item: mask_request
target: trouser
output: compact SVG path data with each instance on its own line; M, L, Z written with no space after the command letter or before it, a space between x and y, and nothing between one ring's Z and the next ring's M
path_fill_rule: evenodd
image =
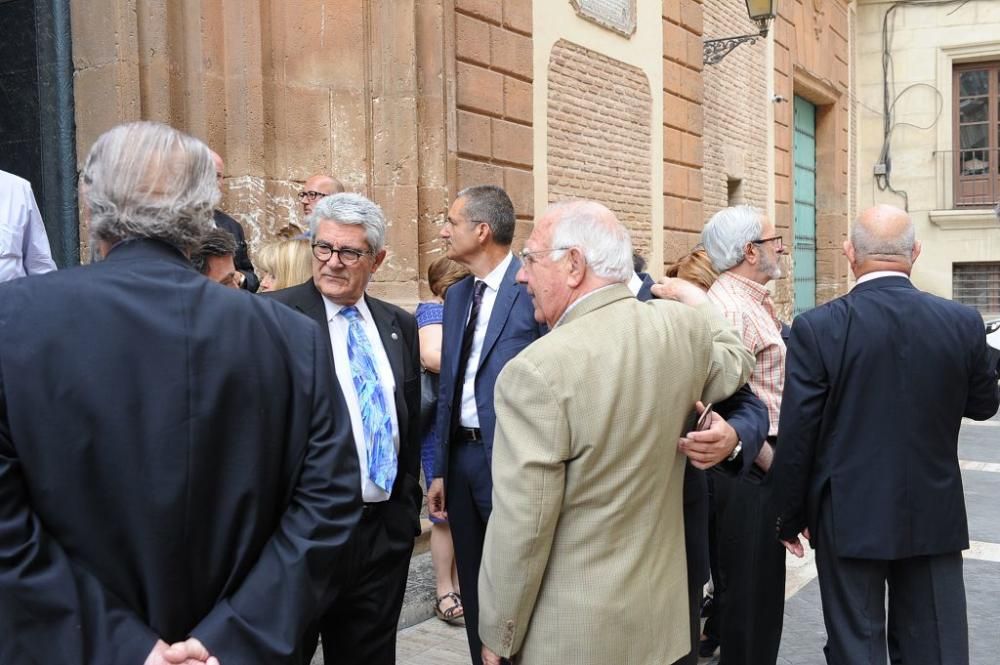
M337 595L318 623L308 630L304 639L304 665L308 665L315 650L318 637L321 633L325 665L390 665L395 663L397 630L414 542L412 516L406 507L398 503L385 502L365 505L361 519L352 538L346 565L350 568L347 585Z
M828 498L821 503L817 524L816 560L824 617L828 638L824 651L828 665L884 665L887 661L887 644L893 661L909 665L969 665L968 631L962 557L960 552L891 560L877 560L840 557L836 555L835 518ZM888 589L888 622L885 609Z
M464 611L465 626L472 664L481 665L481 643L478 631L479 606L478 599L478 580L486 529L492 506L492 482L489 462L482 441L461 441L453 437L450 445L448 475L446 490L446 505L454 545L456 565Z
M785 551L775 534L776 516L771 502L772 492L769 475L757 484L741 478L727 478L717 474L713 479L717 529L719 576L716 582L716 610L719 614L720 660L721 665L774 665L777 659L783 622L785 578Z

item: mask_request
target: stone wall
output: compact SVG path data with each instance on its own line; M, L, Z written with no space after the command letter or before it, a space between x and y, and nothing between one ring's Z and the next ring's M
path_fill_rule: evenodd
M630 230L634 249L644 256L650 256L652 214L650 164L651 133L650 123L652 99L649 82L641 70L562 39L556 43L551 53L548 77L549 91L548 116L548 183L550 200L589 198L606 204Z
M455 49L457 77L457 185L458 189L477 184L493 184L504 187L511 197L518 217L517 242L521 243L529 229L523 222L534 216L533 155L533 113L532 0L455 0Z
M664 0L662 4L663 42L664 208L663 218L664 236L664 264L670 263L686 253L697 243L704 223L704 192L703 181L705 125L702 38L704 30L703 6L699 0Z

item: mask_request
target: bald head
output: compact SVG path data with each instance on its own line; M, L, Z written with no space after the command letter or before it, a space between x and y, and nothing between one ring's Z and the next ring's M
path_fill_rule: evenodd
M221 192L222 186L225 167L224 162L220 155L213 150L209 149L215 168L216 178L216 182Z
M896 270L909 273L919 253L919 245L916 241L913 222L905 211L895 207L883 204L864 210L851 226L850 238L845 244L845 252L856 276L879 270Z
M311 214L316 204L320 200L326 196L346 192L343 184L337 179L329 175L323 174L316 174L307 179L299 196L301 202L302 202L304 214L307 216Z

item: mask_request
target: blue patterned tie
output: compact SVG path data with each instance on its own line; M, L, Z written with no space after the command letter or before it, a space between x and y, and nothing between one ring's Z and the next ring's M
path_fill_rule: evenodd
M386 492L391 492L397 471L397 459L393 441L391 420L377 370L376 360L371 344L362 324L361 317L355 305L342 308L340 312L349 322L348 341L347 347L353 381L361 412L368 462L368 475L371 481Z

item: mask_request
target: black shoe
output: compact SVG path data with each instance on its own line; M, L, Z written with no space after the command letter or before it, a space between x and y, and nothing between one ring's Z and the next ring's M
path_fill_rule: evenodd
M708 658L714 655L715 651L718 649L719 643L717 640L710 636L701 640L699 645L698 652L700 658Z
M714 604L713 600L713 596L709 595L705 596L702 602L700 610L700 618L707 618L711 616L713 612Z

